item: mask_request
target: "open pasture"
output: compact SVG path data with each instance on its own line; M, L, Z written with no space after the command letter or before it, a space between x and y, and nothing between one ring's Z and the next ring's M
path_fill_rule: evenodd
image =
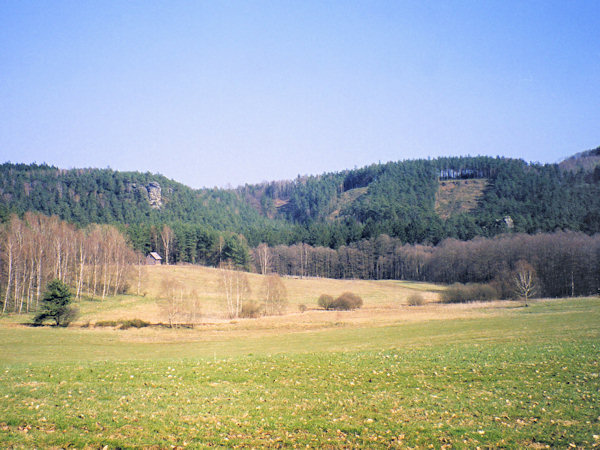
M267 333L269 327L247 326L242 322L190 330L121 330L28 328L0 322L0 442L3 447L151 447L184 446L413 447L569 447L592 447L600 445L600 302L599 298L540 301L525 309L514 303L492 306L430 305L405 309L412 320L355 323L347 316L316 329L290 328ZM440 308L446 308L447 316L440 316Z
M143 266L139 280L137 272L131 277L129 295L113 297L91 302L82 302L78 305L82 313L78 323L89 321L93 323L99 320L114 320L139 318L153 323L168 322L157 301L164 297L164 281L169 280L182 286L198 300L201 321L211 323L227 321L225 300L220 283L222 273L219 269L189 265L176 266ZM317 300L321 294L328 294L335 297L347 291L353 292L362 297L365 303L363 308L367 311L396 309L400 306L405 305L408 297L416 292L420 294L426 302L437 301L442 288L436 284L406 281L384 280L377 281L365 280L338 280L323 278L306 278L282 277L287 293L286 315L299 312L299 305L305 305L308 311L318 309ZM258 274L246 273L250 290L247 299L262 303L264 296L263 284L265 277Z

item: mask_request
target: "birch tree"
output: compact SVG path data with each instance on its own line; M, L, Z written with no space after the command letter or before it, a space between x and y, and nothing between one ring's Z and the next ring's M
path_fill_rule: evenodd
M537 282L537 277L535 269L525 260L521 260L516 263L513 278L515 293L521 298L525 299L525 306L528 306L528 299L535 295L538 289Z

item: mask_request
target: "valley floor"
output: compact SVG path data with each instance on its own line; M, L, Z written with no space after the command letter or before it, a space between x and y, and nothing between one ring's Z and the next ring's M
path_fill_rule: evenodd
M123 330L70 327L65 329L25 327L10 320L0 319L0 445L4 447L199 447L217 446L292 447L477 447L589 447L600 446L600 299L594 298L538 301L526 308L516 302L450 306L433 304L416 307L380 307L347 313L308 312L276 318L212 324L190 330L149 329Z

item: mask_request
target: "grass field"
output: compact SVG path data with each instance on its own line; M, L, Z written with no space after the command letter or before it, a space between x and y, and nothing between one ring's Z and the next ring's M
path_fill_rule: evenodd
M167 321L156 300L161 297L163 280L168 279L181 283L188 291L196 293L199 300L202 322L222 322L226 317L225 299L219 285L221 274L218 269L189 265L176 266L144 266L142 273L139 294L137 295L137 279L132 279L130 291L130 295L108 298L102 301L83 302L79 305L81 313L78 323L93 322L100 320L141 319L154 323ZM322 293L337 296L346 291L351 291L359 295L364 299L366 311L395 309L405 304L408 297L415 292L422 294L425 301L437 301L441 288L433 284L404 281L385 280L381 281L357 280L336 280L321 278L300 278L284 277L283 281L288 294L287 313L298 313L298 305L304 305L310 310L318 309L317 300ZM251 293L247 298L262 302L264 276L247 273Z
M411 308L394 306L395 315L377 315L359 320L361 312L326 313L313 322L305 322L302 314L290 315L278 325L266 319L210 324L192 329L105 330L73 327L64 329L23 327L3 318L0 322L0 446L5 447L153 447L183 446L412 447L592 447L600 445L600 298L539 301L527 309L516 303L460 305L427 305Z

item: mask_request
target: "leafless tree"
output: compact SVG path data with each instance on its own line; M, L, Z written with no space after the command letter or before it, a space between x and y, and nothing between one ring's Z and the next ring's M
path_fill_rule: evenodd
M525 260L521 260L516 263L513 278L515 292L520 298L524 298L525 302L525 306L528 306L528 299L537 293L537 277L535 269Z
M3 236L0 245L0 257L3 263L0 267L0 280L3 286L3 299L2 312L26 312L35 310L39 304L41 291L50 279L57 278L73 287L79 298L87 289L88 294L95 295L98 280L102 279L102 292L104 296L110 292L114 294L124 290L128 269L133 262L133 252L117 229L108 225L100 226L93 226L86 230L79 230L55 217L49 217L35 213L25 213L23 220L14 215L0 230Z
M265 277L263 283L263 293L265 301L265 313L269 315L282 314L287 303L287 291L283 282L280 276L276 274L272 274Z
M220 286L225 298L228 317L233 318L239 317L242 307L244 301L251 292L248 280L245 273L235 268L231 261L227 261L220 265Z
M261 242L255 250L254 254L260 269L261 274L265 275L270 272L271 266L271 252L267 244Z
M170 262L170 257L171 249L174 237L174 233L171 227L167 225L164 225L160 234L163 245L165 256L165 263L168 265Z
M166 317L170 327L177 326L179 318L183 310L183 284L180 282L168 276L161 281L161 295L160 306Z

